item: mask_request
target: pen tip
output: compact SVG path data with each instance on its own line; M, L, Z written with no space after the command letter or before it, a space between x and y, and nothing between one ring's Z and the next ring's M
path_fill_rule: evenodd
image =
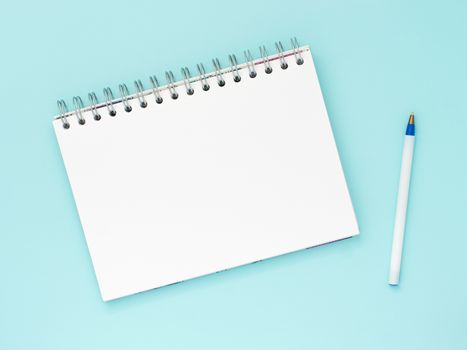
M410 115L406 130L406 135L411 136L415 136L415 128L414 117L414 113L410 114Z

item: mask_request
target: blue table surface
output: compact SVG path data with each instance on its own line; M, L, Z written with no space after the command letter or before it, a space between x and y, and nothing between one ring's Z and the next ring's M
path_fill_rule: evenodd
M28 3L10 1L2 5L1 19L0 92L1 100L0 155L0 349L373 349L467 349L467 156L467 2L462 0L430 1L375 1L363 0L186 2L122 1L93 1L67 2L46 0ZM172 68L180 79L179 67L187 65L193 72L198 61L210 67L211 58L219 57L225 66L230 52L242 58L244 49L250 48L258 58L258 46L263 43L273 52L275 40L282 40L288 49L291 35L311 46L362 235L351 239L106 303L101 301L86 244L51 123L58 98L64 98L70 106L72 97L95 91L102 100L102 88L124 82L131 86L138 77L148 85L148 77ZM403 136L408 116L411 111L416 113L417 137L400 287L389 287L387 281Z

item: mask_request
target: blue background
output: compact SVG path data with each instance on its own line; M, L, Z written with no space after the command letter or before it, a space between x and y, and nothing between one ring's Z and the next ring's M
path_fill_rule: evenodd
M46 0L39 2L10 1L2 4L0 27L1 44L0 71L1 121L0 130L0 349L13 349L331 349L467 349L467 223L467 25L467 1L429 1L264 1L194 2L155 1L67 2ZM210 58L219 56L225 66L229 52L241 57L244 48L253 49L257 58L259 44L266 44L272 52L274 41L281 40L290 48L289 38L296 35L302 44L310 43L362 234L351 239L107 303L102 303L51 122L57 112L55 100L63 97L71 106L71 98L93 90L100 93L107 84L115 90L119 82L131 85L134 79L156 74L187 65L193 70L199 61L210 67ZM417 136L401 286L388 287L387 283L392 232L404 131L409 112L416 112Z

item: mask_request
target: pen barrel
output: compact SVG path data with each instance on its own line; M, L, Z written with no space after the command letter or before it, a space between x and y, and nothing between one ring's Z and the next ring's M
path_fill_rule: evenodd
M406 136L405 138L403 152L400 177L395 220L393 236L393 241L390 267L389 284L394 285L399 284L400 270L403 247L405 225L406 221L406 215L410 182L415 138L414 136Z

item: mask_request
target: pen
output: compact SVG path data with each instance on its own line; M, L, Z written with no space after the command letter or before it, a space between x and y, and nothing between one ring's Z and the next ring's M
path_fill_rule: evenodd
M403 152L398 194L394 228L392 250L390 267L389 280L389 285L398 285L399 283L401 260L402 255L404 234L409 190L414 147L415 135L415 131L414 114L411 113L406 130Z

